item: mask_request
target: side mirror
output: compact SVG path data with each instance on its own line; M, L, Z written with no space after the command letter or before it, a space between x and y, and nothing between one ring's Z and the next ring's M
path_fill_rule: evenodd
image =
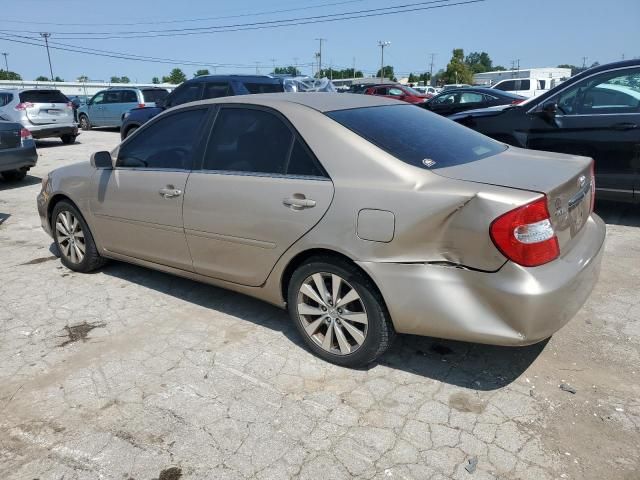
M99 151L94 153L91 157L90 162L92 167L99 169L113 169L113 163L111 155L108 151Z

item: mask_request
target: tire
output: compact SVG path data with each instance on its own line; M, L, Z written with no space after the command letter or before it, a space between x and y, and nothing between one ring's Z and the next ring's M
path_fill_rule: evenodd
M28 169L17 169L15 170L5 171L1 173L2 177L7 181L20 181L24 179L26 177Z
M60 137L63 143L66 144L71 144L75 143L77 137L76 135L66 134Z
M395 334L387 309L380 293L371 280L354 265L342 259L322 256L312 258L293 272L288 288L287 297L289 314L300 334L311 351L326 361L342 366L354 368L365 366L379 358L388 348L393 341ZM315 289L316 299L319 292L318 279L325 285L325 293L330 299L323 305L302 291L309 292L309 287ZM333 292L335 276L340 278L337 294ZM351 289L355 291L356 299L341 303L345 299L354 297ZM345 341L348 348L343 348Z
M127 130L124 138L127 138L133 134L139 127L135 126L133 127L132 127Z
M79 120L80 128L83 130L89 130L91 129L91 125L88 118L86 114L82 114L79 116Z
M63 265L73 271L86 273L101 267L106 263L106 259L100 256L89 228L83 217L76 207L68 201L63 200L56 204L53 210L51 219L52 229L56 245L60 254L60 258ZM64 231L73 233L75 235L66 235ZM78 257L80 251L83 258Z

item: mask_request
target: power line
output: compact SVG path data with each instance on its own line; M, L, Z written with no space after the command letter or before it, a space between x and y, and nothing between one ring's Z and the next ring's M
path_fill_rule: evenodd
M467 0L449 3L453 0L432 0L428 1L413 3L390 7L354 11L332 14L249 23L192 28L119 32L53 32L59 35L74 35L69 37L60 36L56 38L79 40L94 40L170 37L230 32L265 29L349 20L353 19L377 17L456 6L480 3L487 0ZM0 32L11 32L11 30L0 30ZM77 36L75 35L92 35L87 37ZM30 30L25 33L38 33Z
M69 23L41 22L12 19L5 19L1 22L39 25L68 26L124 26L147 25L153 25L200 22L204 21L235 18L252 17L297 11L321 8L331 6L335 6L354 3L360 3L367 0L346 0L342 1L284 9L232 15L184 19L164 20L137 22L105 23L92 23L88 22L78 23ZM25 30L12 30L17 32Z

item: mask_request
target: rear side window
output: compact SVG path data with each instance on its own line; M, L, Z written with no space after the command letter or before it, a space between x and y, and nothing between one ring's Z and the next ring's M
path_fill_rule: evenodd
M162 117L123 145L119 150L117 167L160 169L190 169L192 162L192 152L198 142L202 124L207 110L202 108L194 110L185 110Z
M202 83L200 82L194 82L192 83L186 83L182 85L175 90L172 95L169 104L166 106L174 106L190 102L196 101L201 99Z
M121 92L121 102L124 103L138 103L138 99L135 91L129 90L125 90Z
M264 83L244 83L244 85L251 94L276 93L283 92L284 88L283 84L277 83L278 84Z
M440 116L411 105L392 105L386 106L369 107L327 112L328 116L344 126L402 161L418 167L434 169L467 163L482 159L504 151L508 147L483 135Z
M228 84L224 82L220 83L206 83L203 98L206 99L225 97L230 95L230 90Z
M121 93L123 92L119 91L106 91L104 94L104 99L103 103L108 104L120 103L122 98Z
M155 103L159 101L164 100L168 95L168 91L163 89L151 89L147 90L142 90L143 98L145 103Z
M13 95L9 93L1 93L0 91L0 107L6 106L8 104L12 101L13 97Z
M34 103L68 103L68 98L58 90L46 90L34 90L24 91L19 94L20 102L23 103L27 102Z

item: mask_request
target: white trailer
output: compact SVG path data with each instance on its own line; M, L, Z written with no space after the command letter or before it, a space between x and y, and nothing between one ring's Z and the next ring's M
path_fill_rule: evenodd
M548 89L552 88L558 84L571 77L571 69L567 68L548 67L546 68L528 68L513 70L497 71L478 73L473 76L473 84L490 87L503 80L510 79L528 78L542 81L544 85L544 89Z

